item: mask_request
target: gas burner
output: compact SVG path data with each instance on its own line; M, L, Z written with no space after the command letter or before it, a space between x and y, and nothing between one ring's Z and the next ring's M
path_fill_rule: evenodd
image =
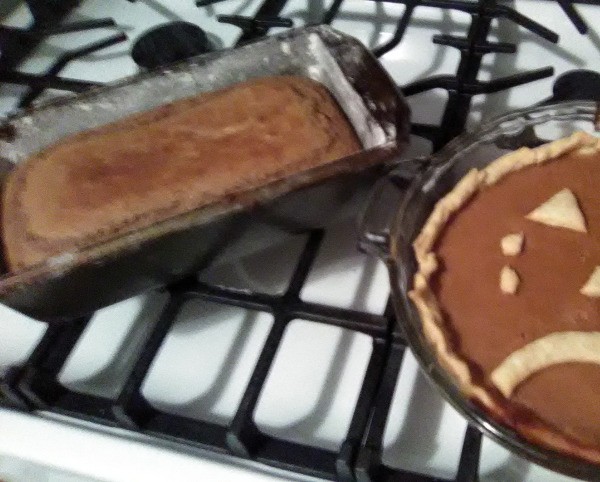
M131 51L131 56L137 65L150 69L166 65L214 50L214 46L210 42L205 32L199 26L183 21L174 21L151 29L142 34L135 42Z
M550 101L588 100L600 102L600 73L588 70L574 70L565 73L558 77L555 82L553 88L553 95Z

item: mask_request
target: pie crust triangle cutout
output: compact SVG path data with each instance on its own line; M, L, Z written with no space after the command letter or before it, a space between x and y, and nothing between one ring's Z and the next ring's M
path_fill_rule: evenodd
M596 266L593 272L590 277L582 288L581 287L580 293L586 296L591 297L600 297L600 266Z
M586 223L575 196L570 189L565 188L554 195L527 215L527 219L554 227L560 227L583 233L587 233Z

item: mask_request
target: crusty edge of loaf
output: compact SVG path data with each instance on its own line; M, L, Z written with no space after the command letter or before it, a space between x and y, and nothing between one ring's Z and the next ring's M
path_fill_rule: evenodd
M513 417L509 416L505 403L495 394L473 381L469 364L455 352L448 342L450 338L444 317L435 294L430 286L430 279L437 272L439 265L433 248L440 234L453 214L460 210L481 189L495 184L508 175L528 166L545 163L557 159L566 154L577 152L586 155L600 153L600 139L584 132L576 132L570 136L535 148L522 148L498 158L482 170L473 169L466 174L447 195L438 201L413 244L418 267L413 279L413 289L407 294L414 304L421 319L424 336L430 344L439 363L457 383L460 390L466 397L474 400L483 406L493 417L502 423L510 425L531 442L595 463L600 463L600 448L585 446L565 435L561 434L540 422L515 422Z
M97 233L83 237L67 237L49 240L39 237L28 229L22 230L27 224L26 216L20 206L20 197L16 194L25 179L26 168L16 173L18 175L9 177L9 188L3 192L4 206L16 206L18 212L15 220L10 216L4 216L7 222L3 223L7 232L3 237L4 250L11 272L16 272L63 252L76 252L131 232L135 230L148 228L153 225L193 211L187 210L175 213L171 216L155 216L156 211L134 220L128 219L104 233ZM361 150L361 144L351 123L326 86L311 79L294 76L276 76L289 88L298 95L311 98L320 108L325 97L330 100L349 127L357 151ZM199 203L194 209L203 209L239 193L243 196L250 190L260 189L283 179L286 172L278 170L257 181L253 186L237 185L208 201ZM316 164L310 160L305 159L297 163L296 175L301 175L324 165L333 163L336 159ZM220 91L204 93L198 97L220 94L236 87L238 83ZM131 115L135 122L139 116L150 114L153 110ZM94 133L87 130L74 136L84 138ZM188 98L177 101L184 104L191 100ZM330 110L324 110L324 115L329 119ZM39 261L33 262L22 260L34 258ZM111 124L99 127L103 129L110 128ZM266 77L260 79L271 80L275 77ZM23 243L24 238L28 243Z

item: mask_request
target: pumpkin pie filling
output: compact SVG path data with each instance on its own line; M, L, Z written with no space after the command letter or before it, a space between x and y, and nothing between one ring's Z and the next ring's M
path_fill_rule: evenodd
M536 419L548 430L600 454L600 364L573 362L552 365L534 373L518 385L506 399L493 386L489 376L509 355L540 338L558 332L600 332L600 297L585 296L580 291L600 261L600 142L596 142L597 150L575 149L542 163L532 162L502 176L487 186L484 182L450 214L430 243L430 248L419 251L419 240L415 245L421 269L427 280L425 289L416 288L411 294L423 319L436 319L446 339L441 344L435 333L428 336L442 357L447 355L466 364L469 374L461 381L482 388L490 396L483 399L484 405L499 404L504 408L495 413L510 410L513 427L518 426L519 413L524 420ZM541 224L525 217L565 187L575 195L587 226L587 233ZM518 291L513 294L503 293L498 284L499 274L504 266L510 266L519 276ZM518 255L507 256L500 247L501 240L511 233L523 233L524 243ZM424 268L428 252L434 254L435 268ZM424 304L440 314L436 317L424 312Z

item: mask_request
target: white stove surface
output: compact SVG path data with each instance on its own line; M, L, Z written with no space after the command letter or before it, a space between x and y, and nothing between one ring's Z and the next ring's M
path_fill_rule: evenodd
M265 481L290 479L291 474L242 468L209 455L197 457L43 418L0 410L0 478L8 481L153 480ZM269 434L330 449L338 449L346 433L372 348L369 336L297 319L289 325L254 415L259 428ZM150 403L168 412L220 422L231 421L272 322L269 315L194 301L184 309L164 343L142 388ZM140 0L134 3L121 0L86 0L70 19L113 17L120 27L52 36L20 67L24 72L43 72L59 53L124 30L131 40L73 62L60 75L96 81L111 81L139 71L129 56L132 41L150 26L173 20L185 20L202 26L221 48L231 46L240 34L238 28L216 22L216 14L253 15L261 1L231 0L211 7L195 8L192 1ZM409 352L402 366L385 435L383 457L387 465L447 478L455 476L466 424L428 382ZM61 374L60 381L72 389L90 393L117 393L133 357L164 298L152 292L103 309L94 317ZM498 40L518 43L518 55L486 55L481 80L496 78L524 70L553 66L556 74L580 67L600 71L600 7L581 5L576 7L592 29L588 36L579 35L557 3L519 0L507 3L561 35L556 46L502 19L493 27ZM350 220L330 228L301 297L305 300L382 314L388 295L388 281L383 264L356 252L356 221ZM381 59L399 85L436 74L454 74L460 57L456 50L431 43L433 33L464 34L470 22L467 14L419 7L403 42ZM300 237L232 263L215 266L201 276L215 283L272 293L284 290L305 238ZM356 36L371 48L391 39L402 5L346 0L332 27ZM483 442L480 473L481 481L563 481L572 480L523 461L487 439ZM45 326L0 305L0 369L24 360L44 332ZM528 106L550 96L553 79L546 79L505 92L476 98L470 121L474 123L511 109ZM445 91L435 91L410 98L414 122L438 122L443 112ZM296 26L316 21L331 2L291 0L281 15L293 18ZM24 88L1 86L0 113L12 110ZM26 7L15 7L0 24L25 27L30 21ZM430 146L416 137L406 156L426 154Z

